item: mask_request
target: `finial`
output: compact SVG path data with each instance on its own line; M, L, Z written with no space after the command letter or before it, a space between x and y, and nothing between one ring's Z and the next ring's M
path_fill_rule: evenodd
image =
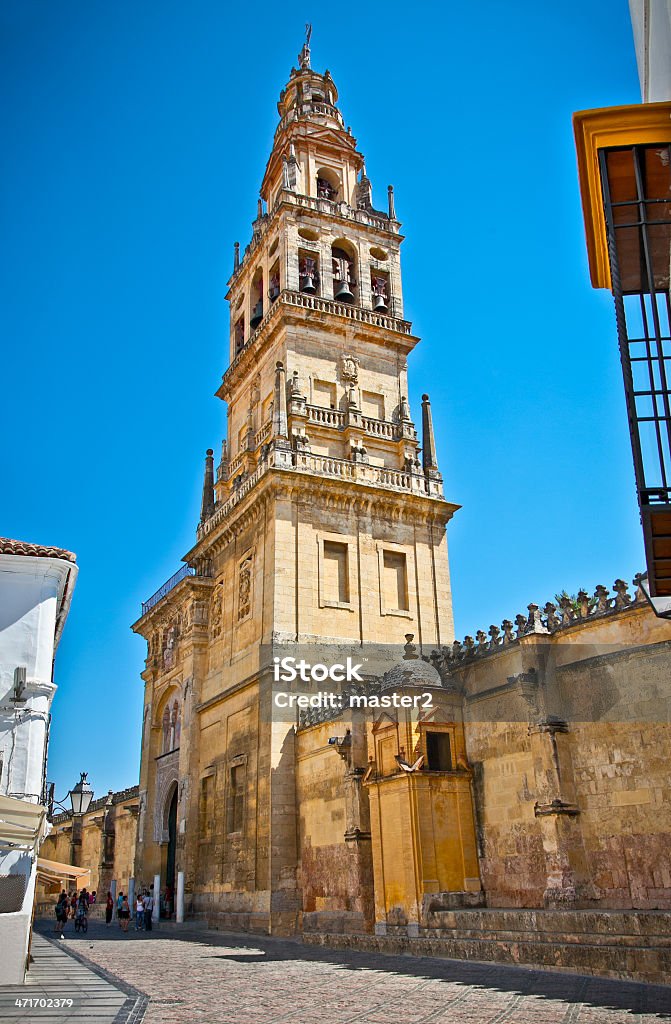
M436 455L436 449L430 402L428 394L422 394L422 401L423 446L423 468L426 476L430 476L438 474L438 467Z
M307 22L305 27L306 35L306 40L298 57L299 65L301 70L306 70L310 69L310 42L312 31L312 25Z
M396 219L395 207L394 198L394 189L393 185L388 185L388 213L389 219L394 220Z
M214 487L214 467L213 450L208 448L206 454L202 497L200 522L203 523L213 514L215 508Z
M240 243L236 241L234 244L234 272L238 270L240 265Z
M262 198L259 197L257 201L257 219L261 219L263 215L263 203Z

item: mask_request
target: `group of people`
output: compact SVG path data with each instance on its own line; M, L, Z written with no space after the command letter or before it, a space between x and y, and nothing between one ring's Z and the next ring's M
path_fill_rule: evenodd
M64 928L69 918L88 915L89 909L96 901L96 891L89 893L87 889L83 887L78 896L76 890L69 895L62 889L55 908L56 919L54 931L60 932L60 937L64 939Z
M154 905L153 887L137 894L134 902L135 906L131 908L128 896L121 891L116 900L116 907L112 894L108 890L106 905L106 923L109 927L115 911L122 932L127 933L132 915L135 920L135 930L151 930Z

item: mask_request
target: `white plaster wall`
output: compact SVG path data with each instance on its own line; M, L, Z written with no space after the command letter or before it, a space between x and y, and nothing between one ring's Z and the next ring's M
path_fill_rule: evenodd
M56 687L52 680L53 660L78 568L73 563L55 558L0 554L0 752L3 764L0 780L0 794L38 804L41 796L49 711ZM36 878L36 859L34 851L0 850L0 874L27 874L29 878L21 910L14 913L0 913L0 984L21 984L24 979ZM15 667L26 667L26 685L21 703L12 702Z
M671 0L629 0L630 10L643 103L667 101L671 98Z
M62 604L67 580L77 574L76 565L59 559L2 554L0 558L0 747L3 763L0 794L36 802L40 799L48 713L56 687L52 681L52 665L55 651L58 611ZM25 691L25 704L15 704L10 700L14 684L14 669L25 665L27 683Z

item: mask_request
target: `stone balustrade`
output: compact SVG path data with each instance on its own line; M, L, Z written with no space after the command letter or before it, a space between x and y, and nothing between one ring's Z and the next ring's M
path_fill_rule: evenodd
M339 429L345 427L346 419L345 413L341 411L323 407L311 405L306 406L308 422L323 426Z
M282 452L279 465L283 470L304 472L325 477L333 477L403 492L442 497L442 487L436 495L434 481L431 491L424 475L323 455L298 451ZM271 449L266 451L255 470L248 476L241 479L234 491L226 501L216 506L213 514L198 527L197 535L198 541L223 522L266 472L278 465L275 452Z

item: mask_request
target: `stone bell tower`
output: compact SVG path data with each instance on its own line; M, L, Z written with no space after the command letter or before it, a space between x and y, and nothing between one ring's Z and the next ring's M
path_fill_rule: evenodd
M301 907L297 863L293 726L272 721L263 706L264 645L322 642L399 644L410 631L423 651L453 641L453 629L445 527L457 507L445 500L437 463L429 399L423 396L423 457L408 401L407 358L418 341L404 317L399 251L402 238L390 185L385 212L376 209L362 154L337 105L338 93L330 73L312 71L307 42L278 101L279 121L263 179L251 241L242 254L237 244L227 298L230 304L230 361L216 395L228 404L227 435L216 471L211 450L207 454L201 518L195 546L184 557L188 566L148 601L134 629L148 639L137 875L145 880L173 863L185 873L187 908L237 926L292 931ZM179 729L164 726L179 714Z

